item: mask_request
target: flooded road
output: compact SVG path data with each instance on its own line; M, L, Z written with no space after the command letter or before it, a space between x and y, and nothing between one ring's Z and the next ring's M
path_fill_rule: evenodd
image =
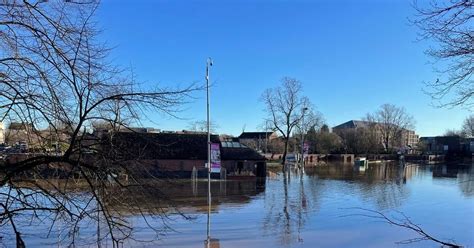
M404 215L434 237L446 240L453 240L459 244L470 247L474 246L474 173L472 165L427 165L407 164L403 167L396 164L372 164L367 167L356 168L352 166L332 164L305 170L304 174L293 172L286 176L278 171L269 171L269 175L265 181L257 180L217 182L212 182L213 206L211 220L211 235L213 241L210 247L409 247L441 247L432 241L411 242L419 236L413 231L394 226L369 216L368 210L377 211L397 220L403 220ZM123 247L205 247L207 212L206 192L207 182L192 182L186 180L163 189L174 203L191 220L179 215L171 215L166 224L169 228L165 236L158 236L160 240L150 243L129 240L123 243ZM133 224L135 239L156 239L140 216L135 215L131 212L126 215ZM27 235L26 242L35 247L51 245L51 240ZM141 201L145 204L160 204L157 196L150 195ZM81 236L94 235L95 229L82 230Z

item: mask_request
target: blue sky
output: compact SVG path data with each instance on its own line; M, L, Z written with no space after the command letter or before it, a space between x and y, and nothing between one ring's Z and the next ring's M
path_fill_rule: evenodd
M461 108L449 109L432 108L430 97L422 92L423 82L438 78L423 51L431 44L417 41L417 29L409 24L408 18L412 17L411 1L328 1L120 1L104 0L98 12L99 25L104 31L102 38L115 48L111 55L114 62L123 66L133 66L138 81L148 85L185 86L193 82L204 83L206 57L210 56L215 60L211 73L211 80L214 84L211 94L211 119L220 126L218 132L239 135L245 125L245 131L257 130L265 114L263 104L258 100L265 89L278 85L281 77L288 76L300 79L304 88L304 93L324 116L331 127L351 119L359 119L386 102L404 107L416 119L416 131L423 136L440 135L447 129L459 128L469 111ZM157 113L151 113L145 125L167 130L179 130L187 128L192 120L205 120L205 92L198 92L195 99L179 114L183 119L176 119Z

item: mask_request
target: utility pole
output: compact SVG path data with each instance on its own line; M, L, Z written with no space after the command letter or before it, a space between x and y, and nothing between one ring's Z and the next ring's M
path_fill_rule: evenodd
M268 130L268 120L266 120L265 123L265 156L268 152L268 132L267 134Z
M302 115L301 132L301 158L300 169L304 169L304 131L305 133L304 126L304 118L305 112L309 109L305 107L305 108L302 109Z
M206 67L206 79L207 101L207 156L208 178L208 204L207 227L207 238L206 242L208 247L210 244L211 239L210 234L210 226L211 204L211 150L210 127L210 109L209 86L209 79L210 81L209 72L211 66L212 68L213 62L210 56L207 60Z

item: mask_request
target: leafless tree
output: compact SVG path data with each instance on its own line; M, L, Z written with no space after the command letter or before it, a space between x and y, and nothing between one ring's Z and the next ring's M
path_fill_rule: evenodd
M19 154L13 155L0 163L0 227L10 227L16 238L18 248L25 245L21 228L26 223L41 223L48 218L52 226L61 226L73 246L76 241L76 234L81 224L90 220L104 223L106 232L96 236L98 244L104 239L112 240L115 246L120 241L131 236L132 230L126 219L116 208L120 204L108 204L112 198L119 196L118 192L126 195L127 189L139 187L146 191L145 185L127 167L120 165L121 158L115 156L113 148L103 155L101 147L103 142L113 140L109 132L106 139L93 135L86 131L95 122L109 123L113 127L112 131L127 129L148 111L158 111L174 116L179 107L194 88L175 89L154 87L148 88L135 82L133 77L108 61L109 47L97 41L99 32L94 15L98 7L98 1L26 1L9 0L0 2L0 121L22 123L33 128L26 133L38 152L25 155ZM81 178L83 194L76 194L71 186L76 178ZM47 152L53 140L64 150L54 153ZM141 205L122 201L125 206L136 211ZM131 176L124 182L119 175L123 172ZM50 178L64 178L60 183ZM155 211L156 216L162 216L163 211Z
M473 106L474 84L472 77L474 73L474 25L472 24L474 19L474 1L470 0L433 1L429 2L428 6L423 6L415 1L414 6L417 13L416 17L412 22L421 30L420 37L423 39L431 40L436 43L425 52L430 56L436 60L441 65L448 65L442 69L437 69L441 77L434 81L426 84L427 88L426 91L436 102L439 107L463 105L469 108Z
M202 120L204 121L196 121L190 122L188 127L190 131L201 132L207 132L207 121ZM210 132L213 133L217 132L217 130L219 127L219 125L214 122L211 121L210 124Z
M466 137L474 137L474 115L471 115L465 119L462 127L462 131L461 131L463 136Z
M319 112L309 108L305 110L304 117L300 122L296 124L296 128L297 132L302 133L307 133L310 129L314 128L319 129L323 126L324 120L323 115Z
M443 135L444 136L456 136L460 137L462 134L459 130L449 129L445 131Z
M474 115L470 115L465 119L461 128L459 129L447 129L444 133L443 135L446 136L457 136L461 137L468 138L474 137Z
M284 152L284 149L285 145L283 141L279 138L277 138L270 140L268 143L268 150L271 154L272 152L272 156L275 154L280 154Z
M261 147L260 146L260 142L257 141L252 139L246 139L248 140L243 139L245 140L241 140L240 143L248 147L258 151Z
M305 111L304 116L299 123L296 124L295 129L294 137L298 139L301 139L301 134L305 134L305 135L312 129L319 129L323 126L324 120L323 116L321 113L309 108Z
M329 128L327 125L323 125L321 129L317 131L315 128L310 129L307 135L307 139L309 143L310 147L310 152L313 153L328 154L334 152L340 151L342 139L335 133L329 132Z
M343 152L347 153L362 154L375 154L379 153L381 145L380 138L376 130L369 127L359 127L355 129L343 129L336 132L341 139L341 144Z
M298 150L301 154L302 148L302 147L308 138L307 135L310 130L314 129L318 129L322 126L324 122L322 114L318 112L308 108L308 109L304 111L304 117L302 117L301 122L296 125L295 131L293 137L298 141L297 144Z
M311 105L309 99L301 95L302 93L302 87L301 82L296 79L288 77L284 77L281 81L281 85L275 88L271 88L264 91L261 98L265 105L268 116L268 121L281 135L284 141L285 145L281 163L285 163L286 157L288 150L289 140L294 129L301 121L304 109L311 109ZM286 170L286 166L284 166L284 170Z
M427 146L426 142L425 142L421 140L415 145L415 149L418 153L422 153L426 152L428 147Z
M398 107L394 105L390 104L383 104L375 113L371 114L367 114L366 118L374 130L380 134L382 144L383 144L385 151L389 151L393 146L401 145L400 144L402 137L407 130L412 129L414 125L414 121L412 116L407 113L403 107Z

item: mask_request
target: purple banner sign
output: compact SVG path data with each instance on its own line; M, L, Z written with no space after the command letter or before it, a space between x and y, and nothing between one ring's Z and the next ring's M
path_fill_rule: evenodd
M221 166L220 147L219 143L211 143L211 172L216 172L220 173Z
M304 156L307 156L309 152L309 144L306 142L304 142L303 151L304 149Z

